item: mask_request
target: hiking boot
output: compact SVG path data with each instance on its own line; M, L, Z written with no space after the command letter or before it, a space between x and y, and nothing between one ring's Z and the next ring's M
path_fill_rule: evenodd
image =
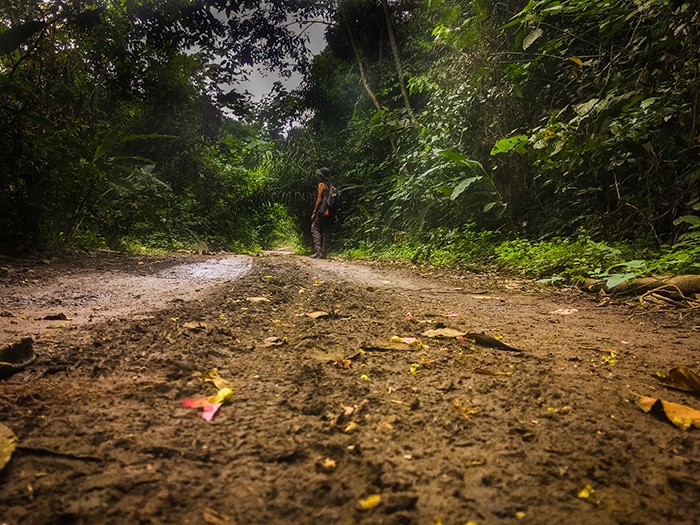
M317 252L313 254L309 257L311 258L315 258L314 259L318 258L322 258L321 254L320 254Z

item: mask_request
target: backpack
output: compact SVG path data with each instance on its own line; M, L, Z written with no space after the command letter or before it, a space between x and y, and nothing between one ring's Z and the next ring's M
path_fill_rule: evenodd
M323 211L322 215L324 216L335 215L339 208L340 208L342 199L340 190L334 186L327 182L325 182L328 188L327 195L324 202Z
M327 208L332 212L330 213L335 213L340 208L342 199L340 190L332 185L328 184L329 188L327 200Z

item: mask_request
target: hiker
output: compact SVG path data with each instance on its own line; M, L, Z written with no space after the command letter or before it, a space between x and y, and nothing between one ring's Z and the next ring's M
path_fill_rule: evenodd
M315 252L311 257L325 259L327 256L330 246L333 217L331 211L328 206L331 188L330 179L330 169L323 167L316 171L316 175L318 179L317 194L313 212L311 216L311 229Z

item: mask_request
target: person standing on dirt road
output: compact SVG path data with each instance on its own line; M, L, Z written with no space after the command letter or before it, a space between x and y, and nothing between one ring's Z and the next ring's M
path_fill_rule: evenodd
M318 180L317 195L313 212L311 216L311 229L315 252L311 257L325 259L330 248L332 224L333 218L328 207L328 203L330 192L330 168L323 167L316 171L316 175Z

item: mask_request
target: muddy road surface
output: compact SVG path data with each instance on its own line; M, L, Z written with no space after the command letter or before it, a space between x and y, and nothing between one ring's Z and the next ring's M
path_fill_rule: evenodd
M12 525L87 524L482 524L700 524L700 428L681 429L657 414L645 413L636 402L642 395L700 409L700 396L665 386L651 375L681 365L697 371L700 360L700 316L696 310L650 309L632 301L605 301L572 289L552 289L534 282L487 274L426 274L414 269L313 260L273 251L258 257L224 256L138 258L101 254L44 261L0 260L0 342L4 345L31 336L35 361L0 380L0 422L15 434L19 444L0 474L0 522ZM196 406L221 400L210 422L202 417L211 407ZM0 457L9 440L0 434Z

